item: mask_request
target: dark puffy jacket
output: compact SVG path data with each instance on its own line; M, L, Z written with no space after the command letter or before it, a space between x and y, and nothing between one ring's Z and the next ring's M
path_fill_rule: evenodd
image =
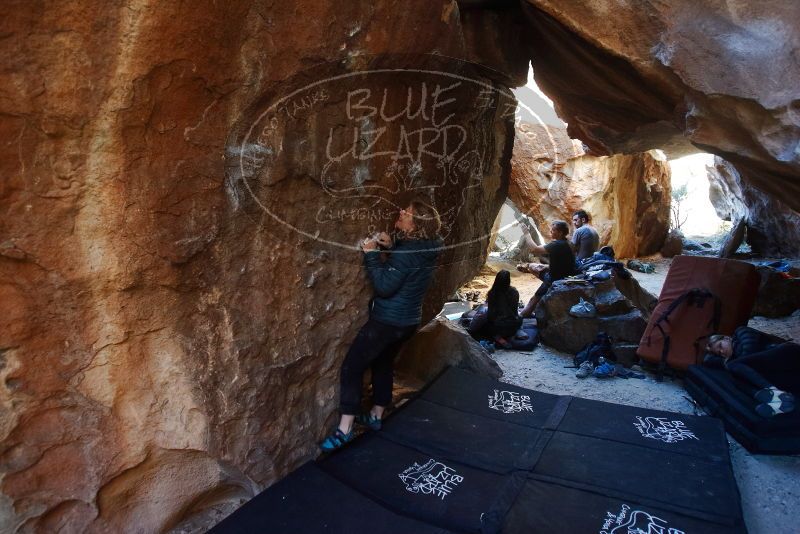
M369 251L364 254L365 267L374 289L374 295L371 305L370 316L383 323L395 326L408 326L420 324L422 303L433 274L441 245L441 240L406 240L396 242L395 246L390 252L387 261L381 263L379 251Z
M737 328L732 337L733 353L731 359L735 359L741 357L761 352L777 344L775 338L753 328L741 326Z

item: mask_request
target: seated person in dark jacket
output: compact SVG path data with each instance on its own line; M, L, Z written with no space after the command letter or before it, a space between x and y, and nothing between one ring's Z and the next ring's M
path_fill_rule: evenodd
M510 285L510 273L506 270L502 270L497 273L494 283L487 296L487 324L492 336L497 344L504 348L511 348L511 344L506 338L513 337L522 324L522 319L518 313L519 295L517 289Z
M709 338L706 349L710 354L704 360L705 365L710 366L723 367L750 387L750 392L757 401L756 412L763 417L771 417L777 414L789 412L795 409L795 399L792 393L800 391L800 345L789 342L777 342L769 335L748 327L738 327L732 336L714 335Z
M434 207L420 200L413 200L407 208L401 210L395 225L397 237L394 243L387 233L363 241L364 261L368 276L374 289L374 296L371 302L369 318L357 335L342 364L340 376L340 421L336 430L322 442L321 447L325 452L337 449L354 438L353 425L357 422L376 430L380 429L383 412L391 402L393 379L393 361L403 343L415 333L420 324L422 303L433 275L442 243L438 236L441 224L439 215ZM360 413L363 375L367 368L371 368L373 405L369 413L355 416ZM379 245L389 249L388 258L382 262Z
M521 316L525 318L532 316L538 303L550 288L553 282L575 274L576 270L575 257L571 246L567 239L569 228L565 221L557 220L550 224L550 236L554 240L543 246L536 246L530 238L529 246L534 254L549 255L549 269L543 271L540 277L544 281L522 311ZM523 272L535 272L539 270L536 264L520 264L516 268ZM523 226L523 234L529 238L529 229Z

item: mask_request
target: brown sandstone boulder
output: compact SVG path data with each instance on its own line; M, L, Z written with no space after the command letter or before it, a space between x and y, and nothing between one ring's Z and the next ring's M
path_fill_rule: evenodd
M800 277L795 276L788 278L775 270L764 266L757 266L757 270L761 280L755 304L750 316L781 317L790 315L800 308Z
M798 208L797 159L787 149L796 139L796 65L782 60L796 33L795 3L751 3L741 21L774 20L781 31L762 31L732 23L733 11L696 4L678 13L671 2L623 8L608 2L536 2L552 19L533 13L523 27L516 8L505 14L480 9L463 17L458 2L421 0L406 3L229 1L225 2L158 2L142 5L77 1L8 2L1 17L0 142L0 299L4 308L0 318L0 458L3 468L0 531L116 532L137 525L157 532L206 518L265 487L316 454L316 443L335 421L339 363L365 317L370 292L354 244L366 233L389 225L404 193L430 191L429 177L439 178L435 197L446 218L447 249L426 303L426 318L484 262L492 221L506 196L513 134L506 87L521 80L531 53L540 83L554 96L573 133L593 149L638 152L671 144L685 133L695 145L715 151L750 173L753 182ZM366 99L348 107L348 92L368 90L370 99L388 89L387 110L403 109L409 88L421 89L421 79L397 76L374 80L347 76L360 70L422 66L480 80L446 89L456 100L449 122L468 139L461 152L419 169L395 119L371 112L381 107ZM754 43L754 59L745 61L724 40L730 36ZM432 109L401 123L409 131L431 126ZM460 69L445 58L475 59L494 70ZM398 165L366 153L370 148L400 156ZM342 82L325 87L307 85L323 79ZM445 115L432 128L441 134ZM362 194L377 191L372 205Z
M626 343L613 343L612 347L618 363L620 363L627 367L638 363L640 359L637 353L639 343Z
M726 236L720 249L719 256L721 258L731 258L739 248L744 240L747 226L745 220L742 218L736 221L728 235Z
M625 314L633 310L633 305L629 299L620 291L615 287L614 280L610 280L602 284L596 284L595 305L598 315L605 316L609 316ZM603 287L607 283L612 286L608 288Z
M625 356L620 362L629 364L634 362L626 348L627 345L638 344L646 326L645 315L628 300L617 287L614 276L611 280L587 285L570 284L562 281L557 281L542 299L537 307L536 312L542 342L551 347L574 355L587 344L594 340L598 332L603 331L611 336L615 347L619 346ZM570 308L579 302L581 298L593 304L597 311L596 317L575 317L569 314Z
M632 276L627 279L622 278L617 276L613 278L615 286L633 305L637 309L641 311L645 320L649 320L651 314L658 302L658 297L654 295L642 287L636 278Z
M667 258L676 256L682 253L683 249L683 234L678 230L671 230L668 234L660 250L660 254L664 257Z
M456 2L420 0L403 4L351 2L156 2L147 6L77 0L70 2L10 2L0 18L0 47L4 76L0 77L0 208L0 360L0 458L3 468L0 503L0 530L91 532L160 531L191 522L196 512L212 522L219 514L207 513L204 497L234 506L317 454L317 443L336 419L339 364L366 315L371 291L355 244L369 232L387 228L409 194L425 194L443 211L447 245L426 303L426 318L484 263L491 225L506 195L513 127L506 87L527 70L527 57L487 48L497 41L488 34L467 38ZM458 85L445 75L422 79L418 73L363 77L362 70L410 67L462 76ZM413 104L426 92L426 110L412 118L402 113L411 87ZM469 68L447 58L474 58L497 70ZM473 13L469 25L481 28L480 13ZM454 143L444 152L444 131ZM432 60L414 54L437 51Z
M707 166L709 185L709 197L719 217L729 221L743 221L746 228L746 240L753 251L767 257L800 257L800 213L788 207L786 197L772 197L750 184L746 176L739 173L734 166L721 158L715 157L713 166Z
M800 42L800 2L687 2L672 0L645 3L599 0L591 2L568 0L527 0L521 4L530 28L528 36L537 83L554 101L557 112L569 125L570 136L584 141L595 154L634 153L661 147L672 157L699 150L716 154L733 163L756 187L782 200L793 210L800 210L800 154L795 150L800 131L800 121L795 108L800 95L800 68L795 55Z
M592 215L591 223L599 233L601 245L612 244L618 258L648 255L659 251L669 228L670 169L667 162L660 159L653 153L599 157L584 155L579 142L568 138L565 130L559 127L522 123L517 128L513 157L509 197L520 210L533 218L540 230L547 229L551 220L559 219L570 222L573 211L584 209Z
M449 366L457 367L490 377L498 380L503 374L498 364L490 358L488 352L457 323L443 318L437 318L420 330L403 348L397 358L395 370L400 380L414 384L423 385L431 381Z
M607 333L616 342L639 343L646 328L647 323L642 314L638 309L634 309L626 314L609 316L599 318L599 329Z
M597 332L597 318L577 318L569 315L570 308L579 302L580 298L590 302L594 301L594 288L590 286L576 285L569 285L557 280L540 302L535 311L542 343L548 346L568 353L575 354L586 344L593 340Z

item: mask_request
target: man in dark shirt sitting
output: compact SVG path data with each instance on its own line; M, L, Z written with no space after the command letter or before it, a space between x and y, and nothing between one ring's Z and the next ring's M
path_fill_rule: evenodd
M553 282L575 274L575 257L572 248L566 238L569 232L569 227L565 221L557 220L550 224L550 236L554 240L543 246L534 245L528 227L522 226L523 233L533 254L546 255L550 258L548 271L543 271L535 264L520 264L516 268L521 271L534 273L541 272L540 277L543 283L529 301L520 314L523 318L532 316L537 304L550 288Z

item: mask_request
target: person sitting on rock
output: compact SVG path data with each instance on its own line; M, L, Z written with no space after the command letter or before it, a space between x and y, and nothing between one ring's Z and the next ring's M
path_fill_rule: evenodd
M576 229L571 239L575 249L576 260L580 262L587 258L590 258L599 246L599 236L596 230L589 224L590 218L587 212L581 209L575 212L572 217L573 224Z
M759 404L754 408L760 416L768 418L778 414L789 412L795 410L795 399L791 391L800 392L800 345L790 342L777 343L768 335L749 327L738 327L733 336L711 335L705 349L709 354L704 360L704 365L712 367L723 367L750 387L750 393Z
M522 319L519 314L519 294L517 289L510 285L510 271L502 270L497 273L493 284L487 295L487 327L495 342L499 346L507 349L512 347L507 338L514 336L522 324Z
M523 233L533 254L545 255L549 256L549 268L545 269L543 265L534 263L522 264L517 265L518 270L535 274L541 278L543 282L520 314L524 318L531 317L538 303L550 288L553 282L575 274L576 270L575 256L567 238L569 227L565 221L557 220L550 224L550 236L554 240L543 246L538 246L533 243L529 229L523 226Z

